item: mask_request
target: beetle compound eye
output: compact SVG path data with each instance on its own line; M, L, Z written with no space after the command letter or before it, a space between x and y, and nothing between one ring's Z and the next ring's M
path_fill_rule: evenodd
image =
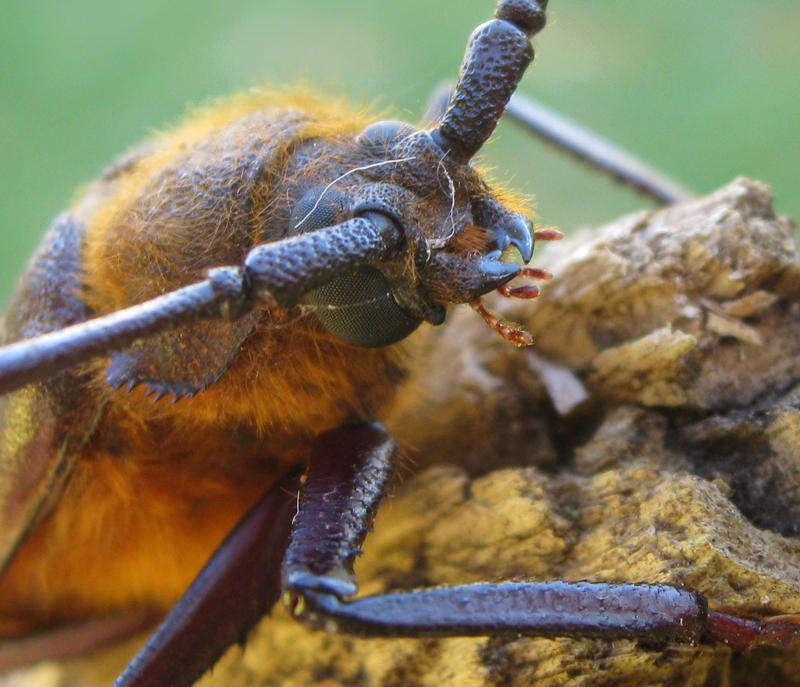
M368 126L360 133L356 139L357 144L369 149L382 150L393 145L403 139L414 133L416 129L413 125L403 122L391 120L383 120L372 124Z
M304 302L314 307L314 313L325 329L344 343L364 347L379 347L395 343L412 333L422 321L398 305L392 293L390 284L380 272L372 267L362 266L306 294Z
M346 200L344 194L334 188L323 186L318 186L307 191L295 205L290 215L290 226L292 230L304 233L336 224L344 210Z

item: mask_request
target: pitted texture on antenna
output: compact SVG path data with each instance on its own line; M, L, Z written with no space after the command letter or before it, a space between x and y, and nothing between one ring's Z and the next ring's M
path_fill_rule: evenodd
M260 245L251 250L245 261L245 270L255 293L267 301L271 299L281 306L294 305L303 294L325 283L345 270L360 264L379 259L398 246L403 239L399 228L387 217L378 213L370 212L337 225L297 236L278 243Z
M530 36L541 30L545 24L545 15L544 11L547 5L547 0L541 0L535 3L528 0L501 0L495 12L494 17L508 21L516 25L523 30Z
M544 27L545 19L543 9L546 3L520 0L500 1L493 19L477 27L470 38L455 88L442 122L432 133L438 142L456 158L466 161L474 155L493 132L506 105L534 56L529 37Z

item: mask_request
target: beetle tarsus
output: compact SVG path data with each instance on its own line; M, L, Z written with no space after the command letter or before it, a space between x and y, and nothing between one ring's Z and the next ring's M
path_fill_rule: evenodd
M534 231L534 237L535 241L556 241L564 238L564 233L557 229L553 228L548 228Z
M518 276L544 280L549 280L553 279L553 274L548 270L539 268L523 267Z
M523 347L532 345L534 341L532 335L524 329L516 325L504 322L500 317L484 306L480 298L474 300L469 304L484 320L493 330L498 332L503 338L519 347Z
M800 615L783 615L757 620L710 610L707 618L704 638L723 643L738 651L748 651L754 648L767 646L783 649L800 646Z
M534 299L540 296L541 290L537 285L526 285L519 287L512 287L506 284L497 289L498 292L505 297L525 300Z

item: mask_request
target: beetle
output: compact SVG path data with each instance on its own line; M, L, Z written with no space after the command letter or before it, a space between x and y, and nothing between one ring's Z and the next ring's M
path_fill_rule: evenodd
M316 625L370 636L541 635L723 641L739 648L793 642L800 628L791 618L756 621L712 610L700 592L666 584L526 583L477 584L357 598L352 566L395 466L396 444L378 423L408 365L403 344L421 323L442 324L448 305L468 302L502 337L523 346L530 335L487 311L480 297L495 290L508 297L535 298L537 286L508 284L517 277L546 278L547 272L519 265L532 258L534 239L556 239L554 231L533 231L523 206L489 184L470 163L505 112L666 203L685 197L685 191L607 146L580 144L581 134L524 99L508 100L533 57L530 38L544 27L545 1L500 0L494 17L474 31L456 85L434 98L421 128L397 121L370 121L332 105L295 96L251 95L216 106L118 160L50 229L6 313L0 363L3 426L0 616L7 635L38 631L57 623L73 623L72 634L97 643L135 627L142 616L125 612L132 607L160 612L182 596L117 685L188 685L281 597L295 616ZM119 614L97 624L90 619L110 612Z

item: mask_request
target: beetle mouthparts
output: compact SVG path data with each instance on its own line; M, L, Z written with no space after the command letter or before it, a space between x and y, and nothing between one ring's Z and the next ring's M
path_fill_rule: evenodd
M495 228L495 235L498 247L502 252L510 246L514 246L518 250L523 263L527 264L532 259L534 247L534 237L530 221L522 215L514 214L504 219L503 223Z

